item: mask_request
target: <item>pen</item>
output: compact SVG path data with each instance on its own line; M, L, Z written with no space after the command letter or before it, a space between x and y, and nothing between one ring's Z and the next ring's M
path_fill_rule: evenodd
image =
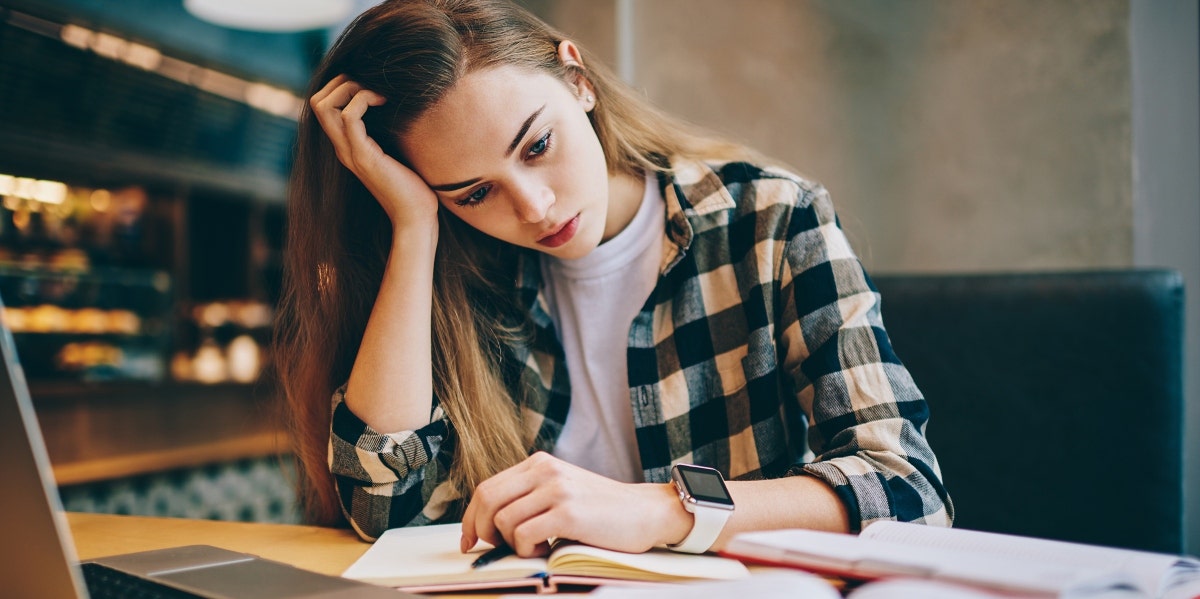
M506 544L501 544L491 549L484 553L471 564L471 568L474 569L487 565L507 556L514 554L514 550Z

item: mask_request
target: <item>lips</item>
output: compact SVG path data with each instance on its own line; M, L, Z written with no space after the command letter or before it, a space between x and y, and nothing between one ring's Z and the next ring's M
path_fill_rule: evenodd
M580 218L580 214L577 215L545 235L537 239L537 243L545 247L554 248L561 246L570 241L575 235L578 229Z

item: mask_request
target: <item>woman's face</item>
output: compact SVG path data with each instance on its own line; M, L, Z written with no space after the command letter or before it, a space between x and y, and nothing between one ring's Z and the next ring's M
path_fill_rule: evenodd
M608 210L609 178L604 154L586 113L594 104L584 83L577 87L542 72L510 66L500 66L476 71L464 76L433 108L419 118L402 140L403 151L413 168L436 193L442 206L479 231L510 244L533 249L562 258L582 258L602 241Z

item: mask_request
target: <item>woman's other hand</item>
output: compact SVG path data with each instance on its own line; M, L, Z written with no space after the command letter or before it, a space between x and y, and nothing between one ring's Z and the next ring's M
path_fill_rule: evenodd
M310 99L310 104L319 123L331 141L340 162L353 172L380 204L389 217L395 230L405 229L412 225L435 226L438 203L435 194L416 173L384 152L377 142L368 135L362 118L368 108L383 105L386 101L383 96L367 89L343 75L338 75L327 84Z
M692 516L686 512L669 484L634 484L618 482L566 462L545 453L540 452L485 481L477 487L463 517L462 551L468 551L480 539L495 544L506 542L522 557L548 554L548 538L565 538L604 548L630 552L643 552L655 546L680 541L692 526Z

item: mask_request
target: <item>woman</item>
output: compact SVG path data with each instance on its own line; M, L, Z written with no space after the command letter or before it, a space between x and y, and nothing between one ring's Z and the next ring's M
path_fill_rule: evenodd
M825 189L782 170L765 166L748 150L701 135L649 106L579 47L526 12L499 0L395 0L369 9L344 32L314 75L310 104L303 112L289 207L289 239L278 360L312 515L327 524L344 515L366 540L392 527L462 519L464 552L480 540L509 543L521 556L543 554L554 536L631 552L684 542L692 550L717 549L737 531L790 527L853 531L878 518L949 524L954 514L923 432L928 407L890 346L879 317L878 297L840 230ZM736 511L706 539L698 542L700 523L669 481L679 462L717 468L726 478Z

